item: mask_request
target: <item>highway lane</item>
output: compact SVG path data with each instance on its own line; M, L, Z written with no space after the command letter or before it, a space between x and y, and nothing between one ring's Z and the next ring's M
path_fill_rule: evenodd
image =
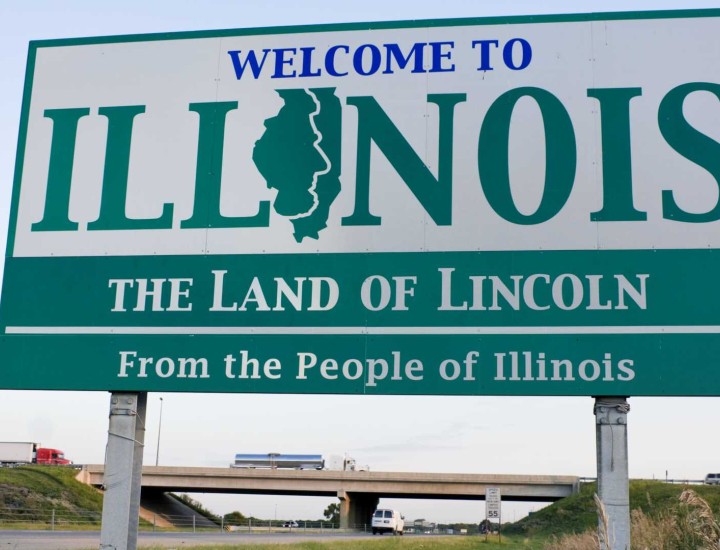
M325 542L366 538L372 538L371 534L332 534L272 533L241 534L237 533L164 533L140 532L138 540L138 548L160 547L171 548L210 545L265 544L291 543L311 540ZM98 550L100 537L99 531L18 531L0 530L0 550Z

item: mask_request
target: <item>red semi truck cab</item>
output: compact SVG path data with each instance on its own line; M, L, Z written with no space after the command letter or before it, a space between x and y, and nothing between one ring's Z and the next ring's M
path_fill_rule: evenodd
M72 464L72 462L65 458L63 451L55 449L39 447L36 452L36 464L57 465L63 465Z

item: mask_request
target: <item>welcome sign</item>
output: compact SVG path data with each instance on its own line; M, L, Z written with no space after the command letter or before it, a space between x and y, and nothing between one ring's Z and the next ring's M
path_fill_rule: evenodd
M513 395L720 395L720 300L716 280L720 274L720 42L720 10L358 24L40 41L30 45L1 308L0 388L229 392Z

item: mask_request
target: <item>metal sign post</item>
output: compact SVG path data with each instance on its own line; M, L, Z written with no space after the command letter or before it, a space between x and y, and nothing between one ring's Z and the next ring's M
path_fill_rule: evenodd
M100 550L136 550L137 544L142 467L145 427L147 393L124 393L114 392L111 396L111 400L104 480L104 495L100 546Z
M596 418L597 464L598 493L603 509L599 511L599 536L602 550L628 550L630 546L630 525L627 430L627 414L630 408L625 397L595 397L594 413Z

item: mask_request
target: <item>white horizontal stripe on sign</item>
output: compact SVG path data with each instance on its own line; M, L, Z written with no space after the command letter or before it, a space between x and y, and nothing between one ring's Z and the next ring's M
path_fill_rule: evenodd
M230 335L305 335L309 334L328 335L361 334L378 335L495 335L530 334L711 334L720 333L720 326L714 325L701 326L600 326L516 327L157 327L105 327L99 326L71 327L67 326L49 327L7 326L5 333L10 334L135 334L178 335L189 334Z

